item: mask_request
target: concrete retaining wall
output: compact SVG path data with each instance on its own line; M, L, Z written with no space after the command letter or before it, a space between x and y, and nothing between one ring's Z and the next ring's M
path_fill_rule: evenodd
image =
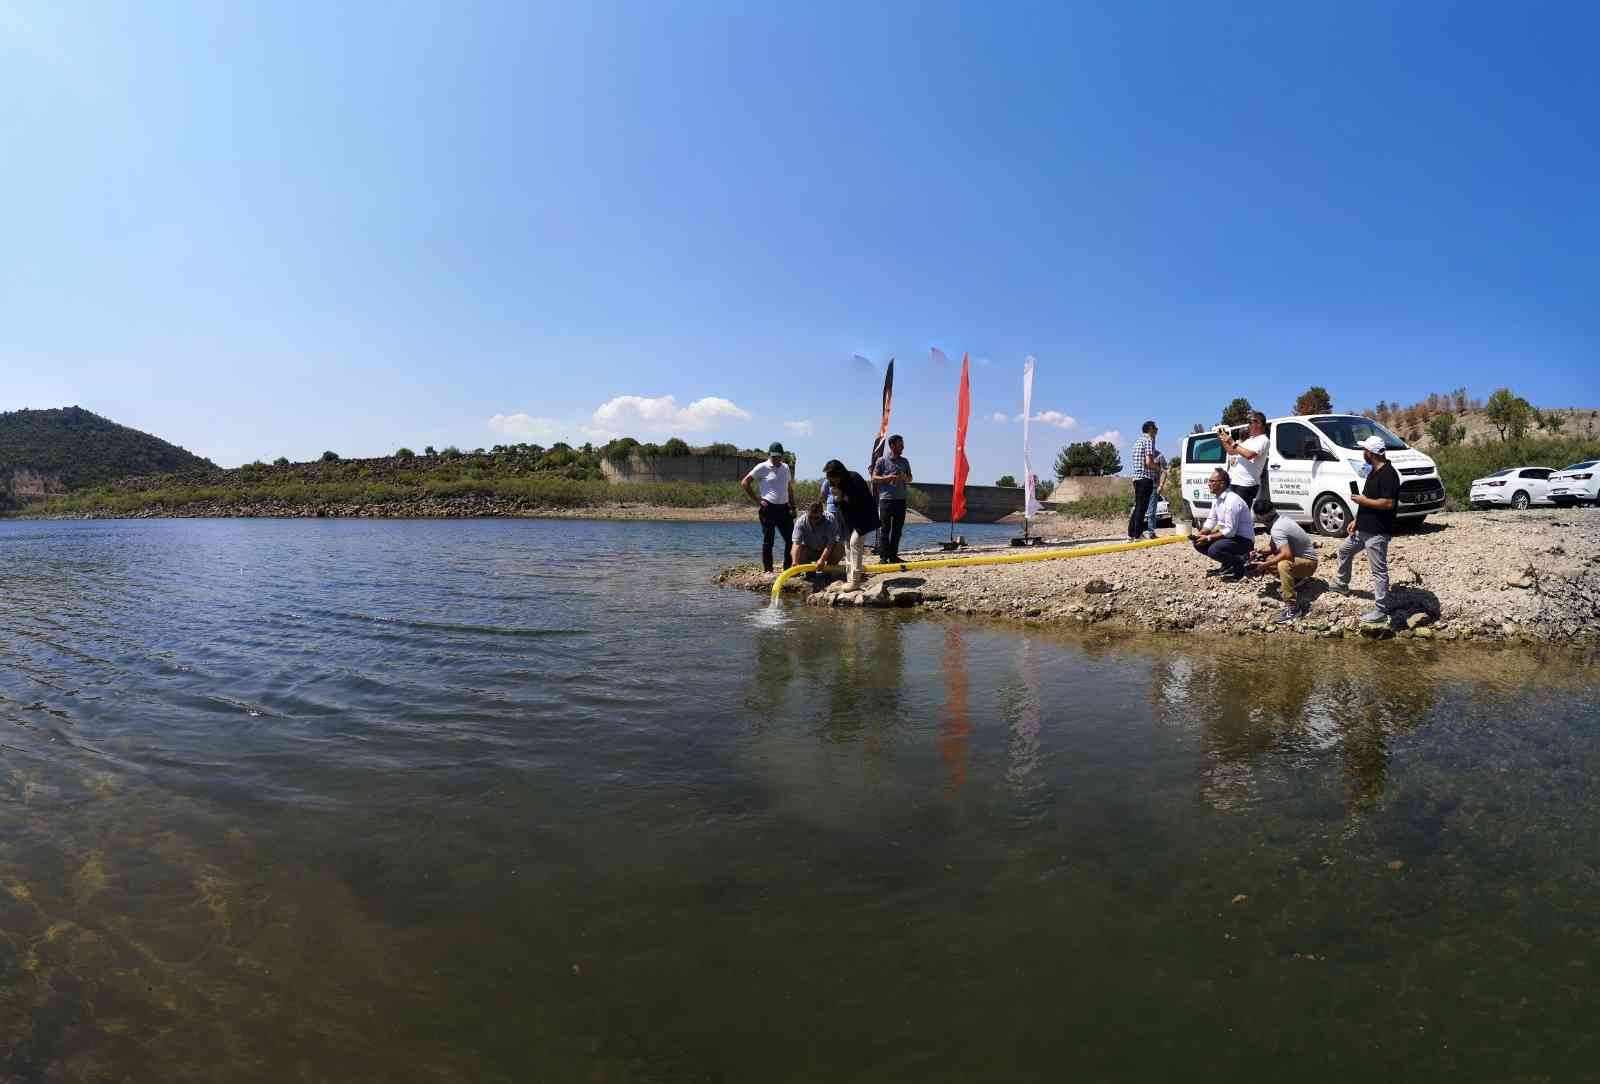
M1067 503L1113 495L1127 494L1131 503L1132 480L1125 477L1080 476L1067 478L1059 481L1049 500L1055 504Z
M647 459L634 453L621 463L602 458L601 469L607 481L613 484L656 482L721 483L740 481L753 467L764 461L765 457L713 455L657 456Z

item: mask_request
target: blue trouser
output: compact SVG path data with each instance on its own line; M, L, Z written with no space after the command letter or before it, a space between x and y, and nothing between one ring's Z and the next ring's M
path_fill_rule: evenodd
M1154 531L1157 527L1157 506L1161 496L1159 479L1152 486L1148 502L1146 517L1147 529Z
M1247 539L1237 536L1227 536L1207 543L1196 540L1193 544L1197 551L1222 565L1224 570L1243 573L1245 566L1245 557L1253 547L1253 539Z

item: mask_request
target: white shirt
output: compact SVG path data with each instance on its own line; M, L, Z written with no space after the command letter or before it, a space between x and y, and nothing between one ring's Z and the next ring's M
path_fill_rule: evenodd
M1265 464L1269 441L1267 435L1264 434L1237 442L1237 447L1248 449L1256 454L1253 460L1237 454L1230 457L1229 470L1230 483L1243 486L1254 486L1260 484L1261 472Z
M791 472L787 462L781 462L775 467L768 461L760 464L749 472L747 478L756 480L759 499L772 504L785 505L789 502L788 490L791 480Z
M1225 490L1221 495L1215 498L1209 515L1202 528L1208 530L1217 527L1224 536L1234 536L1249 540L1254 539L1254 525L1251 511L1242 498L1231 490Z

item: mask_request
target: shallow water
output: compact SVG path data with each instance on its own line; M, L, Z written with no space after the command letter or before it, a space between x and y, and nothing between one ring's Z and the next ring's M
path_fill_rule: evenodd
M0 525L0 1080L606 1081L1088 1079L1589 1079L1600 1059L1593 990L1600 967L1600 685L1592 658L1400 645L1056 634L901 613L788 610L769 622L760 596L710 586L714 569L751 553L752 530L740 526L526 521L158 521Z

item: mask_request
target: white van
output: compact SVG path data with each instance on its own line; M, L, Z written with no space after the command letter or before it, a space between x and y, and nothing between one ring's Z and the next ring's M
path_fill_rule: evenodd
M1277 418L1268 422L1269 448L1262 492L1279 512L1328 536L1344 536L1356 509L1349 499L1352 483L1361 484L1368 470L1359 448L1359 441L1375 434L1385 441L1388 459L1400 475L1399 522L1413 526L1445 505L1445 494L1436 464L1430 457L1409 447L1404 441L1375 421L1358 415L1331 414ZM1188 435L1183 443L1180 475L1185 502L1195 524L1202 523L1212 505L1207 479L1215 467L1227 468L1227 457L1215 430ZM1244 439L1247 427L1234 427L1234 439Z

